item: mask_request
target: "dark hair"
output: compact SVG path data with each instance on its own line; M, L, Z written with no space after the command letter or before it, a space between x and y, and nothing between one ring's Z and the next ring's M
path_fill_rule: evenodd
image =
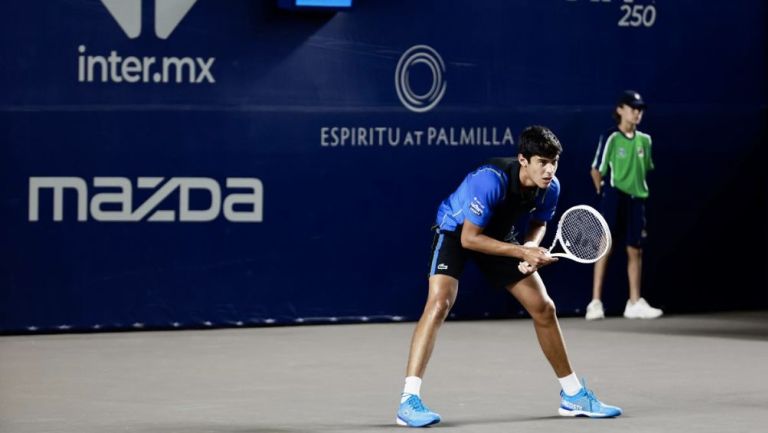
M617 113L616 109L621 107L623 104L615 106L612 113L612 117L617 125L619 125L621 122L621 116Z
M530 160L532 156L540 156L553 159L559 155L562 151L562 146L553 132L544 126L534 125L524 129L520 136L519 145L519 152L525 159Z

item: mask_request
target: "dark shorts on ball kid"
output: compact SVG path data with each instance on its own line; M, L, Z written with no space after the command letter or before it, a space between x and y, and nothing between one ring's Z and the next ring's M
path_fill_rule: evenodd
M614 245L624 243L625 245L637 248L642 248L645 244L647 239L645 209L646 199L634 197L610 186L606 186L603 190L600 206L600 211L609 226L613 240Z
M472 251L462 247L459 232L436 229L432 245L429 276L436 275L446 275L459 279L462 274L467 260L473 260L487 280L496 288L505 288L518 282L527 276L518 270L520 259L512 257L489 255Z

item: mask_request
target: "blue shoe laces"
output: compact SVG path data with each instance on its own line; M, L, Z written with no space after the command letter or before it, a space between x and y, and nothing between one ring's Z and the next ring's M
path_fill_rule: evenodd
M591 400L597 400L597 399L594 394L593 391L587 388L584 388L585 393L587 398Z
M423 404L421 400L418 396L413 395L408 399L410 404L414 411L423 412L427 412L428 410Z
M590 406L590 410L594 410L595 406L599 406L600 403L596 396L594 395L593 391L585 387L584 390L585 390L586 398L588 399Z

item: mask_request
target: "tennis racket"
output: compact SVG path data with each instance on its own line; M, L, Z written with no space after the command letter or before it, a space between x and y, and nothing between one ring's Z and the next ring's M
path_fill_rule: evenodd
M566 210L562 215L558 223L557 231L551 247L549 249L551 256L567 258L580 263L594 263L604 256L610 248L611 242L611 236L609 228L603 217L592 207L585 205L577 205ZM553 252L558 243L562 252Z

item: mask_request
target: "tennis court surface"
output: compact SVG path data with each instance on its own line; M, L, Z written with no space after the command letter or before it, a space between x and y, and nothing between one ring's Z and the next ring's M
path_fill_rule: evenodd
M394 422L413 323L312 326L187 331L14 336L0 337L0 431L7 433L215 432L228 433L368 432L407 431ZM421 391L426 403L443 416L443 421L429 430L464 432L764 432L768 421L768 311L666 317L655 321L632 321L615 318L589 323L580 318L560 319L574 368L604 402L622 407L626 414L616 419L571 419L557 416L559 385L541 353L529 319L447 322L443 327Z

